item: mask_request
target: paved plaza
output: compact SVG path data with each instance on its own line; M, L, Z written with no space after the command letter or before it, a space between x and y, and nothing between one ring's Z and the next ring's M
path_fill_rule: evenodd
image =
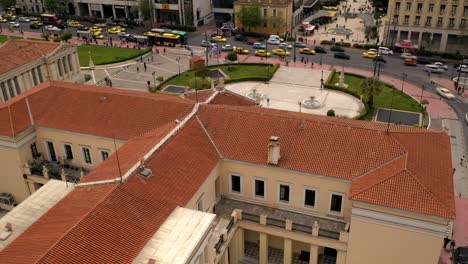
M280 67L272 79L268 84L261 82L246 82L230 84L226 86L227 89L245 97L255 89L257 93L261 93L261 99L259 102L261 106L276 109L316 114L322 115L326 115L328 110L333 109L336 115L351 118L358 115L365 106L356 98L343 92L320 88L321 71L302 68ZM304 106L303 101L309 99L312 95L321 105L316 109L310 109ZM325 81L328 78L330 71L323 71L323 77Z

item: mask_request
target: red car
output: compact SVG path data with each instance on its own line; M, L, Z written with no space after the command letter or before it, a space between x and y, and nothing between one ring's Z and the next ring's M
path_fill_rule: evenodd
M417 64L417 62L415 60L411 59L404 59L404 65L409 66L416 66Z
M251 38L247 38L246 41L247 44L249 45L253 45L255 43L255 39Z

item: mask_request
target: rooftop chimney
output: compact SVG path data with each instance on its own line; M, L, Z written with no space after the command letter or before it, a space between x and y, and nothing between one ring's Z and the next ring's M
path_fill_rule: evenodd
M270 142L268 146L268 163L277 165L281 157L280 154L280 145L278 141L279 139L279 137L275 136L271 136L270 138Z

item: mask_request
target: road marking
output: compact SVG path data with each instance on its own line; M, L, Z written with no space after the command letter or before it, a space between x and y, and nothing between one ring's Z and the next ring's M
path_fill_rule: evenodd
M138 76L142 75L152 77L152 75L151 74L137 73L132 71L124 70L123 71L134 74L138 74L136 75Z
M190 68L182 64L178 63L176 62L178 61L173 60L166 56L160 54L162 58L164 58L176 64L179 64L183 67L187 69L188 69ZM189 58L191 57L189 56L185 56ZM180 55L183 56L185 55Z
M127 82L131 82L138 83L147 84L146 82L133 80L126 79L114 78L114 82L116 80Z

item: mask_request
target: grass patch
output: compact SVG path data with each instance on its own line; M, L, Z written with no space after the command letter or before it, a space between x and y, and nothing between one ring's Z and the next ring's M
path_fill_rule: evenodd
M382 91L379 95L374 97L374 107L369 110L367 114L360 119L367 120L372 120L372 118L376 109L374 108L390 108L407 111L416 112L420 113L422 111L422 107L418 102L408 95L388 85L385 85ZM360 87L360 84L364 77L360 77L353 75L349 75L345 73L345 77L344 82L349 85L347 89L361 95L362 91ZM340 74L336 73L331 80L330 84L334 84L339 82L339 75ZM364 96L363 100L367 101L367 96ZM393 98L393 107L392 104L392 96Z
M4 43L5 42L9 39L21 39L21 37L14 36L0 35L0 43Z
M214 67L209 67L212 69L220 69L231 79L246 79L244 78L257 79L266 78L268 73L267 65L259 64L254 64L250 65L246 64L233 64L231 65L222 65ZM164 85L173 85L188 86L190 80L194 77L195 71L187 71L167 81ZM273 66L269 65L269 77L271 77L273 73Z
M115 63L124 61L132 59L140 56L150 51L151 51L151 47L144 49L135 49L114 47L91 45L81 45L77 47L80 64L80 66L85 67L89 66L89 52L91 51L92 58L95 65L101 65Z

